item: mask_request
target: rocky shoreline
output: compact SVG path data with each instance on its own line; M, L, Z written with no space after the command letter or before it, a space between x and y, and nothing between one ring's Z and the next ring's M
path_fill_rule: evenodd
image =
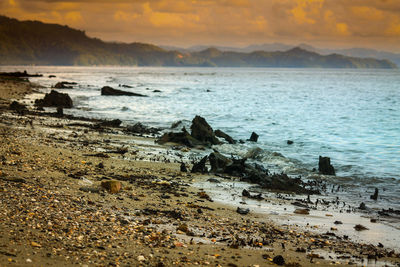
M268 218L255 212L243 212L234 207L215 202L210 194L192 185L195 181L215 179L215 174L181 172L181 164L184 160L189 170L193 168L189 156L184 156L191 148L181 147L177 150L168 145L155 144L151 130L146 134L134 134L135 130L105 121L32 111L25 113L10 109L11 100L23 95L11 94L3 96L0 120L1 163L0 168L0 266L37 266L46 265L69 266L73 265L90 266L162 266L181 265L262 266L268 265L309 266L312 262L323 266L333 264L348 265L365 263L381 265L398 266L400 262L399 252L388 248L354 242L336 234L334 229L323 234L310 231L294 230L287 225L274 223ZM26 82L13 80L6 82L11 91L29 93ZM222 176L228 175L224 166ZM105 185L111 182L116 185Z

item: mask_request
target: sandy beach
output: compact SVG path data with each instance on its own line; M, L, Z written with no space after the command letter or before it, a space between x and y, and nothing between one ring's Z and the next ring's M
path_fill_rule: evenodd
M181 172L180 163L171 156L177 151L167 145L157 145L153 137L126 133L123 127L100 126L102 121L67 117L34 112L17 112L8 108L14 99L30 104L30 99L23 97L32 92L32 85L28 82L2 79L0 83L1 112L0 117L0 266L190 266L194 265L231 266L266 266L270 265L301 266L319 265L400 266L400 251L390 247L367 244L346 237L349 231L356 232L352 226L343 233L332 223L345 217L328 210L320 213L318 218L326 218L321 224L329 225L326 231L314 231L311 226L317 225L318 219L309 219L308 215L298 215L296 223L305 227L293 227L286 216L272 218L254 207L246 216L236 211L240 203L224 204L215 185L206 181L211 178L227 183L232 182L210 174ZM374 233L383 227L369 222L369 217L364 224ZM285 204L272 201L280 214ZM179 153L188 153L190 148L180 148ZM186 161L187 168L191 170L191 163ZM30 111L35 108L28 105Z

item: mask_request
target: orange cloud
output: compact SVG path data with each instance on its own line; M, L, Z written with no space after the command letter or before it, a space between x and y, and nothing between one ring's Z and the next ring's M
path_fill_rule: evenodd
M0 13L23 20L34 19L52 23L66 24L86 31L89 35L108 40L130 42L136 41L185 46L196 44L244 45L277 41L294 43L305 42L324 44L329 47L335 44L362 45L369 44L375 48L389 46L400 51L400 43L398 39L400 30L400 0L253 0L94 0L0 0Z
M349 30L348 29L348 25L344 23L337 23L336 26L336 28L339 34L345 36L349 36L350 34Z
M375 8L366 6L355 6L351 8L354 16L362 19L378 21L376 20L382 20L384 17L384 12Z

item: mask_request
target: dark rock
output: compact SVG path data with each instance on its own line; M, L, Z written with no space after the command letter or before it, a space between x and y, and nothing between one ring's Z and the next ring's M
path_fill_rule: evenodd
M332 166L330 162L330 158L329 157L325 157L319 156L319 167L318 169L321 174L328 175L335 175L335 171L333 166Z
M2 72L1 71L0 76L7 77L21 78L26 77L43 77L43 75L41 74L28 74L26 70L23 72Z
M0 177L0 179L10 182L19 183L25 183L26 181L25 179L21 178L14 178Z
M46 107L55 107L72 108L73 106L73 102L69 95L64 93L60 93L54 90L50 90L52 91L48 94L46 94L44 98L36 100L35 103L37 106Z
M306 249L302 247L298 247L297 249L296 247L296 252L302 253L306 253Z
M284 258L280 255L276 256L273 258L273 263L274 263L281 266L285 264L285 262Z
M287 144L290 145L294 143L292 140L287 140Z
M80 187L79 190L84 192L93 193L99 193L100 191L100 189L96 187L92 187L84 186L85 187Z
M158 90L153 90L154 93L160 93L162 91Z
M202 143L198 140L194 138L187 132L185 128L184 129L183 127L182 132L176 133L172 132L166 133L156 141L156 142L160 144L171 143L176 143L185 145L189 147L194 147L198 145L202 145Z
M227 158L221 154L217 152L213 152L209 155L209 159L211 167L211 172L216 173L223 173L227 165L231 163L231 160Z
M230 175L242 177L246 172L246 165L248 164L245 164L246 158L242 159L232 159L232 162L225 167L224 173L226 173Z
M204 156L199 162L193 164L193 166L191 172L194 173L208 173L208 169L207 169L206 165L205 165L208 158L208 156Z
M123 85L119 84L119 87L128 88L133 88L133 87L128 85L122 84Z
M13 110L22 115L26 113L28 110L26 106L16 101L14 101L10 104L9 109L12 110Z
M254 132L253 131L249 140L248 138L248 141L257 142L258 140L259 135Z
M159 129L152 127L148 127L139 122L135 124L127 126L126 131L126 132L130 133L143 134L154 134L158 133L160 129Z
M180 171L183 172L188 172L186 165L182 162L180 166Z
M368 228L360 224L358 224L354 226L354 229L357 231L370 230Z
M101 90L101 95L105 95L122 96L134 96L143 97L147 97L146 95L138 94L139 93L128 92L120 90L118 90L108 86L104 86Z
M172 123L171 128L172 129L173 129L177 128L181 123L182 125L182 121L180 119L179 121Z
M119 127L122 122L121 120L117 119L109 121L104 121L100 123L101 126L106 127Z
M56 78L56 76L54 75L49 75L48 78Z
M340 224L344 224L340 221L335 221L334 224L339 225Z
M215 132L214 132L216 136L224 139L230 144L235 144L236 142L233 138L224 132L218 129L219 130L215 130Z
M251 195L248 190L244 189L243 188L242 195L242 196L246 197L250 197Z
M54 84L53 88L60 89L73 89L73 85L77 85L77 83L75 82L68 82L62 81L64 82L58 82L55 86Z
M212 178L210 178L206 181L213 183L221 183L218 179Z
M205 119L199 116L197 116L192 120L191 131L191 136L196 139L202 142L207 144L208 143L212 145L220 144L219 140L216 137L213 130L209 124L207 123Z
M367 208L364 202L362 202L359 207L360 210L366 210Z
M370 199L377 200L379 191L378 188L375 188L375 190L374 194L370 196Z
M57 115L59 116L63 116L64 115L63 110L63 108L61 107L57 107Z
M236 212L242 215L247 215L250 211L250 209L243 208L237 207L237 208Z
M251 195L249 191L245 189L243 189L242 194L243 197L245 197L258 200L263 200L262 194L261 193L256 195Z

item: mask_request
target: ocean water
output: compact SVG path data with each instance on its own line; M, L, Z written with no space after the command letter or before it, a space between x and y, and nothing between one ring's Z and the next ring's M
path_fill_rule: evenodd
M60 80L79 83L74 89L62 90L72 96L76 107L68 112L79 115L114 119L118 118L127 123L141 122L147 125L169 128L172 123L181 119L189 125L195 115L202 115L214 129L221 129L236 139L247 139L253 131L260 135L258 143L219 146L218 150L225 153L243 155L258 147L257 160L273 171L312 177L311 169L318 168L318 155L329 156L337 173L337 177L322 177L333 183L340 184L351 194L359 194L359 199L378 207L382 205L367 201L375 187L379 188L386 207L400 208L400 70L310 69L230 68L203 68L103 67L1 67L1 71L26 70L31 73L43 73L44 77L30 79L49 88ZM100 96L100 88L107 85L119 89L144 94L150 97ZM133 88L123 88L118 85L129 85ZM291 140L295 143L289 146L286 140ZM57 75L50 80L47 75Z

